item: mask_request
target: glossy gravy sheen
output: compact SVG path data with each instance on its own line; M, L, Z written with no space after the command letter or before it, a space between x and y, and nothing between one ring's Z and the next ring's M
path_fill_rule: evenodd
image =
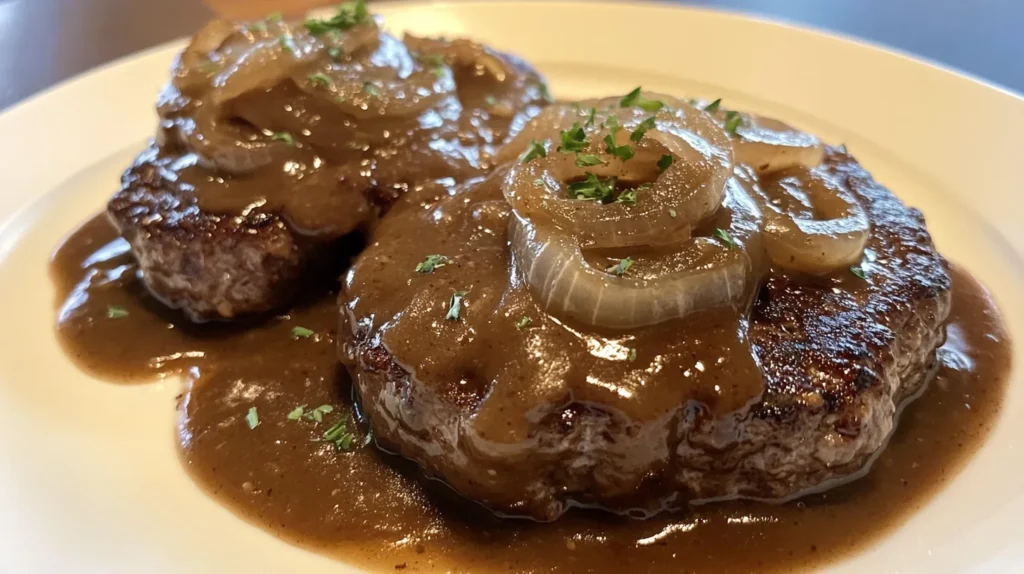
M179 435L183 460L191 475L214 497L279 537L372 569L417 571L659 572L790 571L813 567L846 555L877 539L917 510L960 469L995 424L1011 359L1011 347L991 298L967 273L956 269L947 343L939 350L939 370L920 398L907 407L889 444L866 476L852 483L783 505L731 501L643 521L575 510L552 524L502 520L455 496L441 483L420 480L413 466L365 445L365 432L353 421L350 381L336 361L337 309L333 292L314 297L287 313L249 325L194 325L149 297L137 278L127 245L101 216L74 233L53 257L52 268L60 299L58 331L66 352L87 370L103 379L131 383L179 373L187 380L180 402ZM355 436L347 452L322 439L324 431L344 419ZM321 421L289 420L288 414L300 404L310 410L323 403L335 406ZM245 416L256 406L259 424L251 430ZM309 337L293 334L295 326L314 331Z

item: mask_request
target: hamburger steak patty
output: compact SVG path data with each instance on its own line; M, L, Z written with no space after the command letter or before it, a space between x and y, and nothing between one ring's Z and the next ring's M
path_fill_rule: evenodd
M705 312L623 334L560 321L544 313L520 279L507 246L509 208L502 197L500 172L427 210L406 210L385 220L347 276L341 297L341 357L353 376L362 406L380 446L415 460L430 475L499 513L552 521L572 505L595 506L642 515L695 502L737 497L783 500L858 475L887 440L900 404L920 389L935 362L935 349L943 342L952 286L947 262L936 252L920 212L905 206L842 149L827 148L823 167L854 193L869 215L871 232L864 256L864 279L844 269L824 276L796 275L773 269L759 287L750 310L738 317L730 310ZM446 255L446 264L427 274L412 271L429 253ZM458 321L449 321L454 292L460 292Z
M179 308L192 320L226 319L273 310L287 304L321 261L337 266L339 239L374 222L398 196L412 191L417 197L434 198L446 194L455 182L488 173L495 150L546 104L547 93L541 77L523 61L465 40L399 39L385 33L366 15L347 30L316 35L302 24L273 19L256 23L213 22L197 34L175 64L174 77L159 99L160 129L155 143L142 153L123 176L121 188L108 203L108 215L131 246L148 290L170 307Z

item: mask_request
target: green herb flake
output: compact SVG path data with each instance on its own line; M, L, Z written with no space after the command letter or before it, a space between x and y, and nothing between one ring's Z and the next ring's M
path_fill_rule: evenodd
M249 24L246 28L249 32L253 34L260 33L264 34L268 32L268 28L265 22L254 22Z
M590 127L594 126L596 113L596 108L590 107L586 122L584 123L584 127Z
M527 163L536 158L542 158L547 156L547 150L545 144L532 139L525 153L521 157L521 163Z
M334 407L328 404L324 404L317 407L313 410L305 414L304 417L308 420L312 420L318 423L322 422L325 414L328 414L334 411Z
M738 112L734 111L726 112L724 126L725 131L733 135L735 135L738 128L742 123L742 118Z
M615 200L615 202L631 206L636 205L637 199L637 189L632 189L621 192Z
M539 93L542 99L549 103L553 103L554 100L547 85L543 83L538 83L538 89Z
M634 362L636 360L637 356L637 351L635 348L631 348L628 355L628 359L630 362Z
M460 318L465 296L468 294L468 291L459 291L454 293L450 299L448 311L445 318L450 321L458 321Z
M661 157L657 163L657 167L659 172L663 172L674 163L674 156L670 154L666 154L661 156Z
M715 113L719 108L722 100L719 98L703 107L703 111L710 113Z
M654 129L656 120L653 116L642 121L630 135L630 140L638 144L648 130Z
M516 326L517 330L522 330L529 326L532 322L532 319L528 316L523 316L517 321Z
M322 73L315 73L308 76L308 80L312 85L316 87L327 88L333 86L333 80L324 74Z
M363 87L363 91L372 97L379 98L380 94L379 90L376 85L368 81L365 81Z
M567 194L571 199L607 202L612 200L617 184L617 178L613 177L603 180L592 173L587 171L585 180L568 184Z
M484 99L485 103L488 107L493 107L497 104L497 100L495 96L491 95L487 95Z
M296 338L308 338L312 337L315 333L314 331L304 327L296 326L291 331L291 335Z
M295 56L298 57L300 54L298 49L291 34L287 33L279 37L279 44Z
M587 167L606 164L599 156L591 154L576 154L575 164L579 167Z
M560 135L561 145L557 146L557 150L564 153L584 151L589 144L587 140L585 132L578 122L574 122L571 128L567 130L561 130Z
M659 100L655 100L644 98L641 93L642 89L639 86L632 91L620 100L620 107L627 108L635 106L650 112L656 112L664 107L664 103Z
M254 406L249 408L247 413L245 417L245 421L247 425L250 430L255 429L260 423L257 411L257 407Z
M421 262L416 265L414 272L424 274L433 272L436 268L444 267L449 261L446 256L434 254L435 255L429 255Z
M716 228L713 232L714 237L730 248L740 248L740 244L725 230L720 228Z
M321 35L333 30L343 31L357 25L365 23L369 21L369 13L365 4L365 0L359 0L343 4L338 8L338 12L330 18L326 19L309 19L304 22L305 26L310 33L315 36Z
M305 405L300 405L288 413L287 418L289 420L299 420L303 415L305 411Z
M859 266L854 266L849 269L852 274L862 280L866 280L867 275L863 267L858 265Z
M626 161L634 157L635 153L633 146L627 144L620 146L616 145L615 139L611 134L607 134L604 139L606 146L606 151L613 156L618 158L623 161Z
M677 217L677 213L675 209L670 208L668 211L669 215L673 218Z
M283 14L279 11L275 11L267 16L266 19L269 22L275 23L283 20Z
M288 132L275 132L271 137L271 141L278 141L286 143L287 145L294 146L296 142L293 136Z
M336 46L332 46L327 49L327 54L329 58L333 61L337 62L343 59L344 55L342 48Z
M622 259L616 264L606 268L606 272L615 274L620 277L624 275L633 264L634 262L631 258L627 257Z
M124 307L112 305L108 305L107 310L107 315L108 319L121 319L126 317L130 314Z

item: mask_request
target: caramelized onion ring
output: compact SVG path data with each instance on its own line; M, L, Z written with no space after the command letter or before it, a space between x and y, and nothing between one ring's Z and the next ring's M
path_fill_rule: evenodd
M822 273L853 265L861 259L871 229L866 212L849 190L823 169L790 168L772 179L763 182L760 188L761 205L765 216L764 239L765 247L773 262L783 267L810 273Z
M798 130L781 121L749 113L730 111L720 108L713 115L722 125L726 125L733 116L739 116L734 132L733 143L736 163L748 164L760 174L766 174L792 167L803 166L812 169L820 164L824 155L824 145L818 137L812 134Z
M613 116L621 127L615 134L615 145L634 145L636 156L624 161L607 153L601 156L605 163L584 168L577 166L575 155L555 151L561 127L571 120L580 121L590 115L587 109L545 112L541 122L533 123L523 138L540 133L540 126L547 125L550 154L526 163L516 162L510 170L503 189L507 200L520 216L538 223L544 222L573 235L581 247L618 247L672 243L688 238L692 227L715 211L721 202L726 181L732 171L732 153L728 137L706 114L677 100L659 96L670 104L654 114L635 108L606 109L609 104L617 105L618 99L596 101L594 107L603 110L595 114L594 124L605 125ZM651 182L649 187L638 193L635 205L581 200L569 197L567 183L584 178L588 172L599 177L614 177L632 183ZM599 154L605 150L605 138L614 132L609 127L596 127L589 130L590 153ZM639 142L630 143L629 136L644 120L654 117L654 125ZM660 175L657 163L666 153L675 159Z
M744 306L752 289L757 265L756 254L760 252L760 212L738 180L731 179L722 206L731 212L730 223L726 230L738 245L730 247L710 237L693 237L680 245L680 259L686 262L681 268L655 279L638 279L614 275L596 268L586 261L579 245L572 236L534 224L513 211L510 223L510 235L513 254L523 276L546 311L597 326L618 329L638 328L682 317L701 309Z

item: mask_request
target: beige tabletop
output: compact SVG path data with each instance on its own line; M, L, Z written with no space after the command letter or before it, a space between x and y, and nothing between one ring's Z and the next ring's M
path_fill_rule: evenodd
M256 17L278 10L296 14L316 5L331 4L322 0L0 0L0 110L68 77L124 55L192 33L215 13L231 17ZM807 24L887 44L960 69L1024 93L1024 0L689 0L681 3L744 11Z

